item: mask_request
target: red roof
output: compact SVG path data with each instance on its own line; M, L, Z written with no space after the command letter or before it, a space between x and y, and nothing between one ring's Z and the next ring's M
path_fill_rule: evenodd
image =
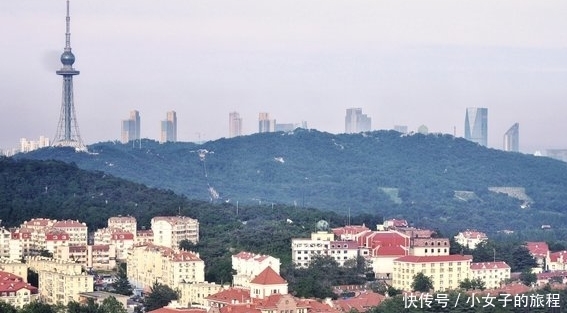
M556 262L560 261L563 263L567 263L567 252L566 250L562 250L564 251L561 251L550 253L550 261L552 262Z
M385 298L385 296L374 292L364 292L352 298L344 299L340 299L333 302L341 308L343 312L350 312L353 308L358 312L366 312L371 308L379 305Z
M132 240L134 239L134 235L132 233L125 231L117 231L112 233L111 240Z
M332 231L336 236L340 236L346 234L351 235L355 235L360 233L364 231L368 231L370 229L363 225L349 225L343 227L337 228L333 228Z
M15 275L11 273L0 271L0 292L14 292L24 288L29 290L33 294L37 294L38 290L37 288L23 281L23 279L19 276Z
M220 312L223 313L260 313L261 311L251 304L240 304L238 305L227 305L221 308L220 307Z
M441 262L445 262L472 261L472 255L452 255L430 256L417 256L410 255L402 257L395 260L396 261L415 263Z
M526 242L526 246L527 248L533 256L540 257L546 257L548 252L549 252L549 248L546 242Z
M376 247L373 251L373 256L402 256L407 255L407 250L406 250L399 246L378 246L380 247Z
M238 259L245 260L253 259L258 262L261 262L266 259L270 257L271 256L266 255L256 254L250 252L242 251L237 254L232 257L234 257Z
M150 311L147 313L206 313L206 309L188 308L176 308L164 307L162 308Z
M470 266L471 270L492 269L506 269L504 268L510 269L510 266L506 263L502 261L498 261L500 262L483 262L471 263Z
M268 285L274 285L284 284L288 283L269 266L268 266L250 282L251 284Z
M465 238L470 239L486 239L488 238L486 234L485 233L474 230L467 230L463 232L461 232Z
M230 289L223 290L215 294L206 297L206 299L216 302L227 304L238 303L249 303L251 299L250 294L250 290L241 288L228 288Z
M68 228L72 227L74 228L78 227L83 228L87 228L86 224L84 223L82 223L77 220L62 220L60 221L56 221L53 225L53 227L64 228Z

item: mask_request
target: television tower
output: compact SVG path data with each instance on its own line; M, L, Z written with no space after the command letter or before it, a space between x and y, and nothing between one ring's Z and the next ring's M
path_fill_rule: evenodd
M60 116L56 134L54 138L52 146L59 147L72 147L79 151L88 151L82 141L79 133L79 129L76 117L73 98L73 75L79 75L80 72L72 67L75 61L75 57L71 50L70 39L70 25L69 4L69 0L67 0L66 31L66 39L64 51L60 58L63 66L60 70L56 71L56 74L63 76L62 100Z

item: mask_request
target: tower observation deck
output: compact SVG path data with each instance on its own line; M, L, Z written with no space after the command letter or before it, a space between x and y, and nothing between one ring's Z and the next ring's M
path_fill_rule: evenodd
M56 134L53 141L52 146L59 147L72 147L79 151L87 151L86 145L84 145L80 136L74 105L73 88L73 76L79 75L79 71L73 68L75 57L72 51L70 43L70 25L69 0L67 0L66 31L66 42L65 47L60 59L63 65L61 69L56 71L56 74L63 76L62 100L60 116Z

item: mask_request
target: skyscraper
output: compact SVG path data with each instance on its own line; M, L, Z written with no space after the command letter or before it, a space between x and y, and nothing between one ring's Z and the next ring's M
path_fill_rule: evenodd
M519 123L514 123L508 130L504 135L504 147L503 147L505 151L518 152L519 152Z
M270 132L276 131L275 130L275 120L270 120L269 115L269 113L268 113L263 112L259 113L259 133Z
M466 109L465 126L465 139L472 141L484 146L487 146L487 108L482 108L470 107Z
M346 110L345 125L345 133L356 133L363 132L371 130L371 118L366 115L362 113L362 108L350 108Z
M126 143L135 141L140 140L140 116L138 110L130 111L130 118L126 120L122 120L121 139L121 143Z
M55 73L63 77L62 100L60 116L56 133L52 145L57 146L72 147L79 151L86 151L87 149L81 139L74 106L73 89L73 75L79 75L80 72L72 67L75 61L75 57L72 51L70 43L70 25L69 0L67 0L66 9L66 38L64 51L60 57L63 67Z
M237 137L242 135L242 119L239 114L238 112L230 112L229 115L229 138Z
M177 120L175 111L169 111L166 115L166 120L161 121L161 130L160 143L171 142L177 142Z

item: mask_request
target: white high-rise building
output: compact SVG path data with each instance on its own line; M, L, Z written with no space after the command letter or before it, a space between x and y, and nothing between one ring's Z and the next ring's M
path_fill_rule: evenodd
M504 151L519 152L519 123L515 123L504 135Z
M362 113L362 108L350 108L346 110L345 125L345 133L357 133L369 131L371 130L371 118L366 115Z
M171 142L177 142L177 119L175 111L168 111L166 115L166 120L161 121L160 143Z
M230 112L229 115L229 138L237 137L242 135L242 119L239 114L238 112Z
M136 141L141 139L140 134L140 113L136 110L130 111L130 118L126 120L122 120L121 141L123 143L127 143L132 141Z
M475 142L483 146L487 146L487 136L488 138L487 129L487 118L488 114L487 112L487 108L482 108L470 107L466 109L465 128L465 139Z
M270 132L274 132L275 130L275 126L276 122L275 120L271 120L269 116L269 113L264 112L260 112L262 113L259 113L259 133Z

